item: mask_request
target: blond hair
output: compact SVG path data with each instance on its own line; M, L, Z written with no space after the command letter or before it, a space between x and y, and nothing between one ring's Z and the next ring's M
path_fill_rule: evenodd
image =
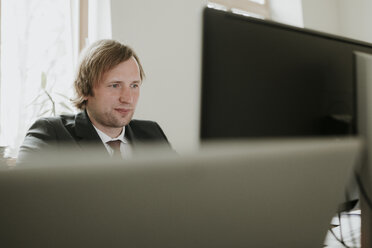
M86 103L85 96L93 96L93 87L98 84L104 73L110 70L117 65L133 57L137 62L139 67L141 80L145 77L144 72L141 64L135 52L129 47L120 43L120 42L113 40L100 40L95 42L83 51L74 83L74 85L76 96L73 100L74 105L79 109L85 109Z

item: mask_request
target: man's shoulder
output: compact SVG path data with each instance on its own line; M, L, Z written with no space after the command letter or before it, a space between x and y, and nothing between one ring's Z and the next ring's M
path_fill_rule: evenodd
M154 121L146 120L142 120L134 119L130 121L129 125L132 127L151 126L149 127L154 126L160 126Z
M25 161L36 152L41 151L48 148L53 147L60 142L69 142L73 140L71 135L66 128L67 123L71 122L75 119L74 115L60 115L62 116L48 117L44 117L40 118L33 123L27 132L23 143L20 148L17 161L19 162Z
M159 125L155 121L145 120L139 120L133 119L128 125L129 129L128 131L133 133L133 135L140 139L145 140L154 140L152 141L161 140L167 140L167 139L163 131Z
M31 136L35 136L40 138L50 140L48 139L53 139L70 140L72 134L73 137L75 132L76 126L76 116L78 115L72 114L66 114L57 116L49 117L42 117L38 119L32 124L27 133L25 137Z
M48 117L42 117L36 120L35 123L48 123L52 124L57 123L66 123L73 122L75 120L75 116L77 115L71 114L67 115L63 115Z

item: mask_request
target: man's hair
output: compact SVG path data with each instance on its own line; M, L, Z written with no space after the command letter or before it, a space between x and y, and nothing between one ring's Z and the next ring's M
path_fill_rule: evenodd
M137 61L139 68L141 81L144 77L144 71L136 53L129 47L120 43L120 42L113 40L100 40L95 42L83 51L81 57L78 67L76 77L74 81L74 85L76 96L73 100L74 105L79 109L85 109L87 100L83 99L87 96L93 96L93 89L100 81L104 73L110 70L114 67L123 62L126 61L132 57Z

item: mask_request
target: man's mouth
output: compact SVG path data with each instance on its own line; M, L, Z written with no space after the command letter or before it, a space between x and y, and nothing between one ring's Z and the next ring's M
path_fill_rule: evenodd
M114 110L120 113L121 114L126 114L132 111L132 109L130 108L115 108Z

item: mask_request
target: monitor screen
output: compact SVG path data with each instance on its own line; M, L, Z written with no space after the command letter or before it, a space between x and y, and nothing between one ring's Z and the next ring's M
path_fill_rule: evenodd
M201 140L207 139L277 137L296 137L340 135L352 135L356 133L356 90L353 51L372 53L371 44L305 29L248 17L224 11L207 8L204 10L203 23L202 87L201 126Z

